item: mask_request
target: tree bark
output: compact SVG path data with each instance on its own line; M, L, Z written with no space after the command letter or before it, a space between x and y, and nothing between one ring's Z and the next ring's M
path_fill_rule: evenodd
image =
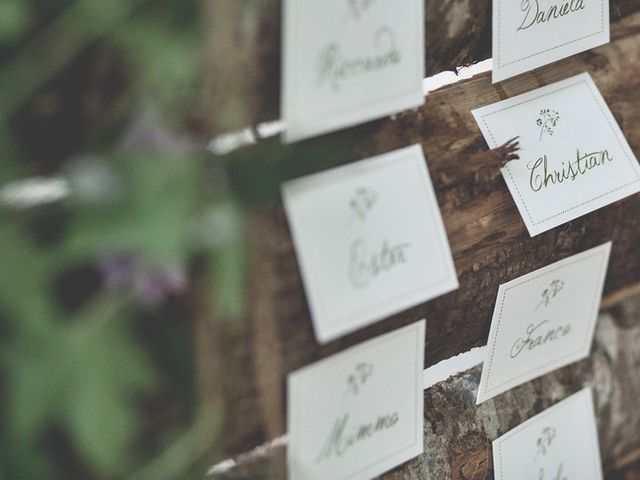
M640 297L634 297L617 308L600 314L591 356L587 359L544 376L476 406L475 402L481 371L479 366L439 383L424 392L424 426L425 453L411 461L381 476L381 480L481 480L493 478L492 441L542 411L585 387L593 388L601 451L605 478L633 480L639 478L640 454L640 411L636 407L640 392ZM273 480L286 477L285 447L280 447L244 462L228 472L212 477L218 480L255 479Z
M493 86L487 73L433 92L419 109L289 146L282 146L278 139L262 140L232 156L228 166L236 190L254 209L250 229L256 254L252 256L249 331L230 342L228 363L234 376L227 409L227 453L240 454L285 432L285 378L290 372L339 351L422 318L427 318L426 367L486 343L499 284L610 240L614 241L603 306L612 312L601 320L593 356L589 359L508 392L478 409L469 401L478 382L479 368L429 389L425 394L427 453L386 478L454 478L480 478L491 469L489 441L590 381L596 389L604 461L609 472L624 472L638 457L640 422L636 408L639 391L640 344L637 306L621 303L640 291L640 195L635 195L531 239L497 167L511 153L507 150L489 151L472 116L471 110L586 71L592 75L637 156L640 150L640 2L619 0L612 2L612 43ZM415 143L422 145L443 216L460 282L459 290L399 314L323 346L317 345L312 330L310 316L291 238L279 196L279 185L284 179L386 152ZM489 33L489 0L427 0L428 27L438 19L453 32L451 39L436 47L427 39L427 51L450 62L430 60L429 72L483 59L490 54L484 39ZM279 28L278 1L264 0L259 6L269 13L263 20L256 84L262 85L262 100L250 105L248 124L277 115L277 65ZM263 460L255 471L240 467L230 478L265 478L268 471L284 476L282 451ZM451 471L451 477L436 474Z

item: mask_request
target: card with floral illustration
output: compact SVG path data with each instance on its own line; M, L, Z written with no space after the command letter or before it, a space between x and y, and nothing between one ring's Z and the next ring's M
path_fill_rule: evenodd
M424 0L283 0L282 114L285 124L284 141L291 142L344 128L422 105L424 101L423 83L424 73Z
M535 236L629 196L640 192L640 165L606 103L589 74L585 73L473 111L476 120L490 148L495 148L516 137L520 140L519 160L510 161L501 171L531 237Z
M573 479L588 480L602 480L602 468L594 406L591 388L586 388L556 404L510 431L493 442L494 474L496 480L569 480Z
M487 357L484 363L477 398L479 404L519 385L588 356L590 352L612 245L609 242L542 268L500 286L492 320L487 347Z
M425 320L421 321L366 342L290 374L288 378L288 464L290 480L369 480L415 457L424 451L423 428L424 393L422 379L424 364Z
M416 145L284 183L282 190L284 205L291 230L317 340L325 343L403 310L456 289L458 280L444 226L421 146Z

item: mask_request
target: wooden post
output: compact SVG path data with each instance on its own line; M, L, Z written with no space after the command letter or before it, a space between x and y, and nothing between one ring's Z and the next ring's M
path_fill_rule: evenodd
M415 143L422 144L450 240L461 289L320 347L316 342L290 234L276 188L256 207L252 222L251 306L246 336L237 340L235 359L242 358L232 369L242 379L234 381L227 402L228 455L241 454L285 432L285 381L287 373L380 334L427 317L426 367L486 343L498 285L528 272L610 240L615 243L602 307L608 309L599 324L596 346L589 359L518 388L477 408L471 400L479 378L479 369L474 369L425 391L425 454L384 477L390 479L434 478L474 479L491 478L490 440L586 384L595 386L604 462L609 472L626 470L640 459L640 419L635 406L640 395L640 301L632 297L640 292L640 196L636 195L531 239L496 165L514 152L489 152L470 110L586 71L591 74L637 155L640 155L640 3L637 0L612 0L612 43L496 85L491 85L489 73L445 87L428 96L422 108L300 143L300 146L335 157L335 145L349 145L334 160L338 164L357 160ZM258 122L278 118L280 1L239 2L219 8L227 12L225 20L237 30L223 28L224 36L246 38L237 25L250 29L255 43L242 41L234 46L240 49L230 62L220 46L213 49L218 53L211 65L223 62L218 76L230 72L248 79L227 91L219 80L212 81L214 106L228 94L242 104L240 120L215 131L255 125ZM426 0L426 61L428 75L490 58L491 0ZM231 176L244 182L265 182L267 168L278 170L263 160L293 151L281 145L277 138L260 141L239 153L250 161L250 167L233 176L243 162L230 162ZM275 451L220 478L269 478L285 476L282 450ZM248 17L238 5L253 9Z

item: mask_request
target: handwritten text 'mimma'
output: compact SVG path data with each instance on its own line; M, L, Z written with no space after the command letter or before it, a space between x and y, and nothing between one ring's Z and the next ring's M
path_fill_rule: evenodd
M336 420L330 433L326 439L321 450L316 459L317 463L335 457L342 457L352 448L391 429L399 423L399 414L396 412L393 413L379 416L378 418L368 423L356 424L350 423L350 416L347 412Z

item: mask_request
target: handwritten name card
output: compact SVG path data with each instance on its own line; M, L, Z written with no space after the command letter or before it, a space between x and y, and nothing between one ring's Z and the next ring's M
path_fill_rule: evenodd
M588 356L590 352L612 245L611 242L570 257L528 274L500 286L492 321L487 348L487 357L484 363L477 399L478 404L521 384Z
M285 209L288 217L318 341L323 343L457 288L458 282L442 220L421 147L417 145L285 183L282 190Z
M497 82L559 60L606 43L610 42L609 11L609 0L493 0L493 83Z
M521 147L519 160L509 162L501 171L531 236L539 234L610 204L640 191L640 165L591 77L585 73L492 105L472 111L490 148L494 148L519 135Z
M293 373L288 376L288 422L289 440L288 457L289 475L292 480L368 480L423 453L423 393L422 380L424 361L425 321L424 320L369 341Z
M495 480L511 480L515 479L530 480L602 480L602 469L595 415L591 389L586 388L525 422L493 442L493 451Z
M287 143L350 126L421 105L424 101L422 83L424 76L424 1L419 0L285 0L284 7L282 111L286 125L284 138Z

